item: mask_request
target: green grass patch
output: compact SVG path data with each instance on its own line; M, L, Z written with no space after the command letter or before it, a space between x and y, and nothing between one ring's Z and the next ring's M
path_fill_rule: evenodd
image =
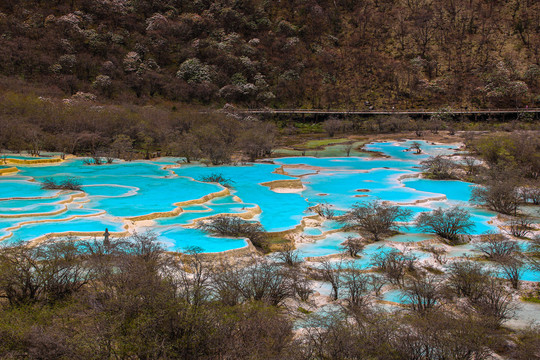
M324 132L320 123L302 123L296 122L295 121L294 126L300 134L305 134L322 133Z
M522 300L528 302L536 303L540 304L540 298L536 297L522 297Z
M305 142L302 146L306 148L311 149L329 145L342 143L347 142L351 141L350 140L345 138L340 138L342 139L330 139L312 140Z
M267 245L268 243L268 250L271 252L278 251L282 250L283 246L290 243L290 239L289 241L285 236L279 235L267 235L266 240Z
M304 314L308 315L312 313L312 311L310 311L302 307L298 307L298 311Z

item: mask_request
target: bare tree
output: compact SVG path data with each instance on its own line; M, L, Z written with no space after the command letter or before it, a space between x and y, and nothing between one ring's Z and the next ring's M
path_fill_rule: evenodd
M368 275L361 273L353 268L351 268L344 272L343 280L348 306L355 309L355 310L364 309L370 305L371 297L369 296L370 292L370 278Z
M499 280L492 278L488 278L484 283L484 289L481 296L473 302L471 302L471 306L481 315L486 318L489 324L494 327L498 327L507 320L513 317L515 310L515 305L512 301L512 295L500 284Z
M371 235L374 241L380 240L383 236L387 235L398 227L398 221L406 221L411 215L411 211L392 205L386 204L380 201L373 201L365 203L357 203L353 205L353 208L344 215L342 220L349 227Z
M324 121L322 124L323 129L327 132L330 137L334 137L335 134L343 129L343 122L340 120L336 118L328 118L330 119Z
M66 190L79 191L83 191L81 183L79 178L73 177L68 177L60 181L57 181L52 178L44 178L41 184L41 188L47 190Z
M326 202L322 202L315 205L309 207L308 210L313 211L318 215L323 218L328 219L333 219L335 216L335 210L333 209L333 205L329 204Z
M372 259L371 265L381 271L390 282L397 285L401 285L407 272L414 270L414 264L416 259L414 257L406 256L402 253L396 250L393 250L388 252L383 252L375 254Z
M518 340L516 343L516 347L512 350L511 354L511 358L517 360L528 360L532 358L540 358L540 328L536 325L517 331L517 336Z
M250 161L270 155L274 146L277 135L277 130L275 125L271 122L264 122L257 120L242 121L242 130L240 134L239 145L243 152L246 154Z
M513 217L508 224L508 232L513 236L521 238L525 237L531 233L532 227L531 229L532 221L529 216L519 216L517 217Z
M408 149L409 151L414 150L415 152L415 154L420 154L422 153L421 144L419 142L415 141L414 141Z
M482 242L476 244L475 248L486 256L490 260L496 260L505 258L511 256L520 250L518 243L515 241L507 239L500 234L494 233L488 233Z
M342 276L343 266L341 258L338 262L333 262L325 260L320 263L319 274L322 280L330 283L332 288L331 297L333 300L337 300L339 296L340 290L343 285L343 278Z
M531 239L531 243L529 246L528 251L532 256L528 257L529 266L538 271L540 271L540 259L538 259L536 255L540 254L540 235L537 235Z
M242 295L245 300L257 301L261 301L274 306L280 305L286 299L295 295L291 292L290 279L285 271L279 265L267 259L253 259L248 265L242 269L242 273L239 279L240 281L239 287Z
M348 236L346 240L341 244L341 248L346 252L352 257L357 257L359 253L363 251L365 246L362 239L363 238Z
M210 298L210 285L209 285L211 277L210 266L208 262L201 254L203 249L196 247L192 247L185 250L182 259L183 271L178 271L180 279L179 286L181 296L185 299L186 303L194 306L198 306Z
M425 160L420 163L425 176L429 178L440 180L447 179L451 179L455 178L453 172L455 171L456 165L453 161L440 155L438 155Z
M190 133L185 133L181 134L178 134L168 141L168 146L169 150L172 155L181 157L185 158L185 162L190 163L194 160L199 160L203 155L201 150L199 146L198 139L194 134Z
M441 237L448 240L452 243L457 243L460 239L459 234L467 233L471 229L474 227L474 223L470 220L470 213L465 209L455 206L448 209L439 208L431 212L424 212L419 215L416 221L417 226L423 231L437 234Z
M531 203L534 205L539 205L540 203L540 187L530 186L525 186L520 189L520 194L524 203Z
M209 284L212 290L212 294L214 299L227 306L234 306L239 304L243 301L242 280L243 273L241 269L238 265L226 260L221 260L211 268L211 280Z
M296 267L303 261L300 257L299 252L291 242L290 242L285 245L278 251L276 253L276 258L288 266L292 267Z
M434 258L439 264L444 265L448 260L446 256L446 250L442 248L433 246L434 245L426 245L428 246L423 246L421 247L422 251L428 252L432 254Z
M131 160L133 149L133 140L129 136L124 134L116 135L109 148L116 158Z
M475 203L481 204L486 206L490 209L508 215L516 215L519 203L520 203L520 197L516 185L513 181L509 180L510 181L491 181L485 184L485 186L477 186L472 189L471 194L471 201Z
M29 247L24 244L0 249L0 297L6 298L10 305L21 305L39 302L53 302L65 299L85 285L94 275L93 271L81 260L82 251L72 239L66 238L46 242L37 247Z
M218 173L212 173L210 174L199 177L199 181L206 182L211 182L218 183L223 186L228 188L232 188L235 181L230 178L227 178L222 175L224 174Z
M266 234L261 224L257 222L250 222L236 216L218 216L206 221L202 221L198 223L198 228L202 230L218 236L247 237L257 248L265 249L267 245Z
M369 277L369 283L370 289L374 292L375 296L380 297L382 289L386 283L386 279L382 276L380 276L377 274L371 274Z
M475 157L471 156L466 156L462 159L465 165L466 173L469 176L473 176L477 175L478 171L478 166L479 168L480 162Z
M413 310L421 314L424 314L439 305L442 298L442 282L440 278L430 275L424 276L412 277L407 281L406 281L403 289L406 299L408 299L411 305Z
M296 267L290 267L284 271L286 271L286 275L289 279L290 283L290 290L292 295L294 295L303 301L308 301L310 295L314 292L312 288L312 282L306 271L301 267Z
M500 266L502 270L510 282L513 288L517 290L520 284L520 280L524 272L524 267L525 263L518 254L515 254L499 258L496 261Z
M226 304L233 305L245 302L254 301L260 301L273 306L278 306L286 299L294 296L294 289L291 283L290 272L271 260L264 258L256 258L254 257L245 263L232 263L229 261L224 261L214 268L211 276L212 280L210 284L214 291L217 298Z
M474 302L478 300L483 294L485 290L485 284L491 278L491 273L485 269L480 263L474 261L466 260L451 263L448 267L448 278L447 282L448 286L453 293L459 297L465 297Z

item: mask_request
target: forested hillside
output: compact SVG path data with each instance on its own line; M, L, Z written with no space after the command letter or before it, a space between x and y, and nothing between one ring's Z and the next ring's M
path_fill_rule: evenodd
M255 107L358 108L439 108L444 106L477 108L494 107L536 106L540 105L540 2L533 0L288 0L273 1L251 0L55 0L2 0L0 6L0 74L47 86L66 98L81 92L91 99L95 96L103 101L146 103L150 100L167 100L220 106L226 103Z

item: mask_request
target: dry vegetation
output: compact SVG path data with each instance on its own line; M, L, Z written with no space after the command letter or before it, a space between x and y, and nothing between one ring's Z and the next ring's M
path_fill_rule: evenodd
M36 247L18 246L0 248L0 358L51 359L307 359L489 359L496 353L507 359L532 359L537 357L540 340L536 329L511 332L501 326L513 313L512 291L479 263L470 261L454 262L446 275L429 274L412 258L398 252L382 253L373 259L373 265L382 275L361 273L344 262L324 262L316 269L305 266L292 249L284 249L275 260L259 257L245 258L241 261L217 260L201 256L196 248L189 250L181 257L168 255L151 234L141 234L127 240L92 241L76 242L71 239L58 239ZM309 313L312 278L327 281L332 285L332 297L340 310L321 316ZM382 312L372 305L385 285L401 288L411 305L395 313ZM294 330L301 323L303 331Z
M305 107L312 108L438 108L449 105L455 107L510 107L539 104L540 4L529 0L493 1L480 0L436 1L373 0L363 1L337 0L288 1L281 2L250 0L235 1L121 0L61 0L53 2L4 0L0 4L0 74L19 77L48 86L48 91L68 97L91 99L95 97L143 103L149 100L168 100L195 103L235 103L250 106Z

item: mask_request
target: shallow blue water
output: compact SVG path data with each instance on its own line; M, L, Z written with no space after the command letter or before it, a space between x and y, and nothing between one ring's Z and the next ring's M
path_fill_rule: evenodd
M327 202L337 210L347 211L354 203L379 199L401 204L412 211L413 218L421 212L458 204L468 206L471 184L457 181L439 181L419 179L399 179L403 175L411 176L419 173L419 162L431 155L452 153L457 145L435 145L421 142L423 154L415 155L405 150L413 141L367 144L366 149L384 153L392 158L344 157L333 158L295 157L274 159L275 164L260 163L244 166L225 166L211 167L188 163L171 169L162 169L167 165L176 165L180 158L160 158L153 161L115 161L114 165L86 166L81 158L50 165L20 165L18 174L0 178L0 238L9 226L33 219L26 215L38 212L44 215L65 207L59 201L65 201L70 193L61 194L57 191L40 190L39 182L48 176L58 181L73 176L79 179L86 194L67 206L67 211L58 215L39 216L39 218L59 222L25 225L14 231L14 235L25 241L45 234L67 231L101 232L106 226L111 231L122 231L127 218L176 210L175 203L192 200L223 190L223 186L197 181L206 175L219 174L231 180L231 195L219 197L205 203L186 206L178 216L155 219L141 228L153 229L171 250L181 250L189 246L199 246L208 252L224 251L245 246L244 239L223 239L211 237L197 230L183 227L200 218L226 213L241 213L259 205L262 213L256 217L267 231L281 231L291 229L300 224L303 217L312 214L306 208L320 202ZM330 255L340 251L340 245L348 234L338 232L311 244L299 245L303 257ZM284 169L293 175L302 175L303 190L286 191L272 190L260 183L296 178L274 173L282 164L307 165L305 169ZM469 207L476 225L473 233L478 234L494 228L489 222L496 214L484 210ZM390 248L386 243L366 246L365 255L354 262L361 268L368 267L372 255ZM388 242L418 241L425 238L413 225L401 229L405 234L392 239ZM319 227L304 229L304 235L317 236L325 231L338 229L343 225L330 219ZM107 215L61 222L60 220L78 215L78 211L88 211L88 215L104 210ZM19 219L3 219L2 215L23 215ZM446 200L428 200L445 196ZM26 200L11 200L16 197Z
M383 300L397 303L402 304L410 304L411 302L410 300L403 291L397 289L393 289L386 292L382 294L382 298Z
M272 173L279 166L267 164L256 164L252 166L221 166L218 168L202 166L188 166L173 170L180 176L188 176L196 179L216 173L220 174L224 177L233 181L232 193L237 196L245 203L257 204L261 209L260 222L267 231L278 231L287 230L292 228L299 224L308 205L302 194L296 193L278 193L269 189L269 187L261 185L261 183L277 180L289 180L294 178L288 176Z
M401 234L388 238L388 241L397 242L416 242L425 241L433 238L433 236L425 234Z
M200 248L204 252L218 252L241 248L247 245L246 241L243 239L212 237L197 229L188 229L180 227L172 227L165 230L159 230L159 239L171 250L180 251L184 251L190 248L196 247Z
M23 198L46 197L51 197L57 195L60 191L52 190L42 190L39 183L22 180L15 180L14 181L15 177L8 178L0 178L1 185L0 188L0 200L4 200L12 198Z
M356 234L351 232L345 233L339 232L341 233L334 233L327 236L324 239L313 242L300 244L296 246L300 252L300 256L303 258L308 257L316 257L329 255L334 254L340 251L340 244L346 240L348 236L356 236Z
M451 155L459 146L459 144L432 144L422 140L409 140L404 142L382 142L367 144L364 148L370 151L377 151L383 154L397 159L404 160L423 161L431 156L440 155ZM422 154L417 154L413 151L406 151L409 149L413 142L418 142L422 150Z
M299 176L316 173L316 171L310 169L292 168L285 168L285 170L289 175L294 176Z
M317 236L322 234L322 232L320 228L305 227L303 233L310 236Z
M37 223L25 225L20 228L13 231L12 241L26 241L35 239L47 234L59 234L69 232L76 232L85 233L94 232L100 235L107 227L110 232L122 232L124 231L122 222L116 222L104 216L96 216L98 217L86 218L82 218L66 221Z

